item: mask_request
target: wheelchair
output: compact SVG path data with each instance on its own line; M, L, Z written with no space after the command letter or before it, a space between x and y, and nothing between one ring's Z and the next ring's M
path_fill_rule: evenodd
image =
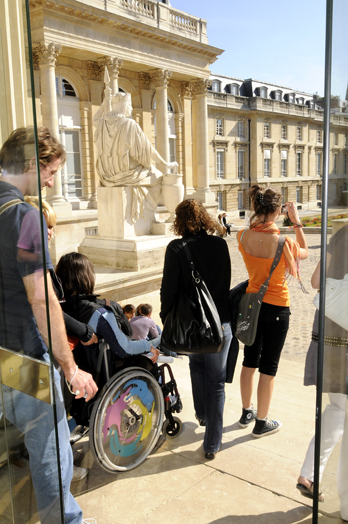
M182 430L182 421L172 413L181 413L182 404L174 376L169 363L153 364L148 357L140 355L132 355L124 359L112 356L107 344L101 340L98 349L98 358L94 374L92 370L93 366L91 362L83 364L81 356L85 350L81 348L80 354L74 351L76 361L81 369L91 372L99 388L97 395L87 403L82 399L73 399L70 412L77 424L89 426L89 444L94 459L103 469L111 473L118 473L131 470L143 463L162 437L176 438Z

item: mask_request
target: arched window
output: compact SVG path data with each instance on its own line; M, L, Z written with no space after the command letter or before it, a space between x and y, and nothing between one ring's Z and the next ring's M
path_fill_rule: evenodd
M81 142L81 131L80 108L77 91L69 80L61 76L56 76L56 83L57 100L58 112L59 134L60 141L64 146L67 157L66 162L62 168L62 191L65 198L70 201L77 201L83 196L82 191L82 175Z
M167 100L168 122L169 137L168 139L169 141L169 161L172 162L176 161L176 141L175 116L174 107L172 103L168 97ZM153 100L153 108L156 109L156 97ZM157 135L156 126L156 116L155 119L155 136Z

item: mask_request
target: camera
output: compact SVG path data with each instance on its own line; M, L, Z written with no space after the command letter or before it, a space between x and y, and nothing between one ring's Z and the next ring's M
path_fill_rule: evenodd
M287 215L288 211L288 207L286 205L282 205L281 208L281 214L283 215Z

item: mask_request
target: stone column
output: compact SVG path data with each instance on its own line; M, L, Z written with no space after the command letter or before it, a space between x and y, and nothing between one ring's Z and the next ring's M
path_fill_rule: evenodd
M156 148L159 153L166 162L169 162L169 137L168 120L167 93L168 83L172 74L169 70L162 69L154 72L152 76L156 89ZM167 169L163 167L163 174L167 173Z
M194 191L193 177L192 134L192 95L193 85L187 82L182 82L181 90L181 94L183 102L184 116L184 132L183 143L184 163L185 189L185 195L192 195Z
M57 58L62 46L56 46L52 43L48 44L40 43L35 46L33 51L34 59L39 65L41 77L41 103L42 123L49 129L53 136L59 139L58 115L56 91L55 68ZM46 188L47 201L52 205L59 216L71 214L71 205L63 198L62 189L61 171L58 171L55 179L54 188Z
M151 142L152 132L152 126L151 122L152 118L151 109L151 98L152 92L150 88L151 80L151 75L142 71L139 75L139 85L141 93L142 101L142 129L147 137Z
M119 72L123 65L123 60L116 58L106 56L98 60L99 64L104 68L105 64L108 68L110 79L110 87L112 90L113 95L118 94L118 82Z
M207 88L209 84L209 79L202 79L194 82L193 92L194 90L196 105L195 104L196 118L196 131L195 135L197 156L196 160L197 170L197 179L194 197L205 203L211 203L215 201L214 193L211 192L209 186L209 168L208 145L208 122L207 99Z
M90 200L92 207L97 209L97 189L99 186L100 182L95 170L95 163L94 159L97 157L97 153L93 138L94 132L93 119L100 106L102 103L102 96L104 88L104 84L102 80L104 76L104 68L96 62L92 61L88 61L87 64L88 79L91 104L91 134L93 153L93 162L91 166L91 190L92 194Z

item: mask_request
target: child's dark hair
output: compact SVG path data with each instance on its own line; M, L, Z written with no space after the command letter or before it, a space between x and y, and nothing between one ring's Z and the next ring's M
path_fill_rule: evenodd
M282 194L269 187L265 188L255 184L250 188L249 193L251 199L253 214L251 217L251 222L258 218L260 216L264 215L266 219L268 215L275 213L280 206L282 201Z
M128 304L126 305L122 308L122 309L125 314L127 313L131 313L135 312L135 306L132 304Z
M141 304L139 307L139 313L145 316L147 316L151 314L153 310L153 308L150 304L144 303L146 304Z

